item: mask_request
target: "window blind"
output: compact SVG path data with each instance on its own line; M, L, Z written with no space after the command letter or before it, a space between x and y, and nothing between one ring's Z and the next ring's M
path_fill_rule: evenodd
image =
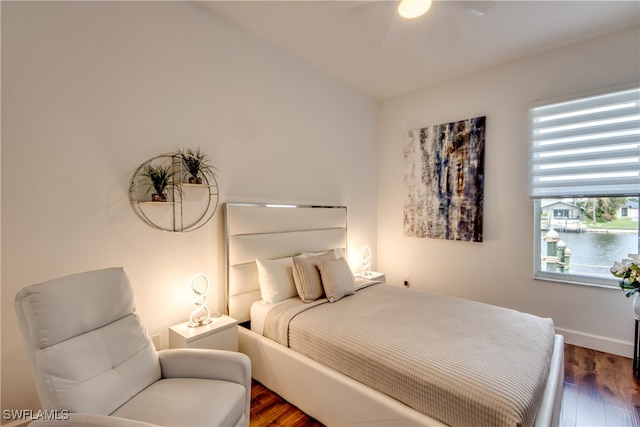
M640 194L640 87L536 107L530 110L531 126L531 198L603 197L630 196Z

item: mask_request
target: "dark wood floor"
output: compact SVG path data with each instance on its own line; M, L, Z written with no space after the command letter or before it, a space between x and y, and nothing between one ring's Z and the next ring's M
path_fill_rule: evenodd
M565 374L560 426L588 426L619 427L631 426L640 427L640 388L633 378L631 359L565 344Z
M560 422L561 427L640 427L640 386L633 380L631 359L566 344L565 349L565 372L564 389ZM288 403L258 382L254 382L252 389L251 427L270 426L319 427L323 425Z
M275 426L322 427L323 425L316 420L308 416L296 407L288 403L278 395L270 391L258 382L254 381L252 387L252 397L250 417L250 427Z

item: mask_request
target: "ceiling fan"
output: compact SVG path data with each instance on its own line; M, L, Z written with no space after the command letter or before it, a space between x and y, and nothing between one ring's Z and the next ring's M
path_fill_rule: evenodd
M444 4L464 10L475 15L481 16L486 13L495 5L496 1L470 0L466 1L450 0L434 0L435 2ZM382 3L398 5L403 2L400 0L326 0L319 3L324 7L329 7L335 10L342 10L355 8L375 4L380 4ZM425 1L419 0L413 0L414 3L422 3Z
M384 36L381 40L381 48L387 48L393 45L395 41L403 31L402 30L413 24L408 24L409 21L414 21L414 19L402 17L401 9L404 3L410 6L418 6L419 10L424 4L429 3L422 13L415 15L415 22L424 14L428 14L432 5L445 5L449 7L455 8L478 17L484 16L489 10L495 6L496 1L473 0L435 0L431 1L427 0L328 0L320 2L320 5L333 11L338 11L355 10L359 8L372 7L385 8L388 16L389 22L386 26Z

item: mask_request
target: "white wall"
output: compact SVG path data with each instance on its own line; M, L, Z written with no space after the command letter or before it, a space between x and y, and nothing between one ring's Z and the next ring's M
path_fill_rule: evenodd
M215 285L223 286L223 241L221 208L203 229L185 234L159 232L144 224L134 213L128 202L128 185L136 167L150 157L182 147L202 147L218 169L222 201L291 202L348 205L350 246L375 245L377 103L272 49L232 25L193 4L178 2L2 2L2 252L1 257L2 325L2 409L36 409L38 403L11 304L18 289L30 284L71 273L112 266L125 266L133 285L139 312L151 334L160 334L163 345L167 343L167 326L187 320L192 307L188 281L197 271L207 274ZM214 295L209 307L221 309L222 302Z
M633 314L630 302L619 289L594 288L533 280L533 204L528 198L528 107L534 101L640 80L640 38L638 27L631 29L541 54L493 68L380 103L378 170L378 269L387 273L388 282L400 283L407 274L413 287L500 305L552 318L570 343L630 356L633 336ZM484 243L473 243L403 237L403 148L405 132L410 129L465 119L483 115L487 116L484 215Z

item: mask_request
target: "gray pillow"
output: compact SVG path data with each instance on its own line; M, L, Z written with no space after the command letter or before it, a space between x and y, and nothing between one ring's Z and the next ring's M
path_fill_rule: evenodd
M330 260L324 260L318 265L325 294L329 302L333 303L344 297L355 293L355 279L350 267L344 258Z
M323 287L318 269L318 264L325 260L336 260L333 250L321 255L310 257L303 257L297 256L293 257L293 276L296 289L300 298L306 303L312 302L320 298L324 295Z

